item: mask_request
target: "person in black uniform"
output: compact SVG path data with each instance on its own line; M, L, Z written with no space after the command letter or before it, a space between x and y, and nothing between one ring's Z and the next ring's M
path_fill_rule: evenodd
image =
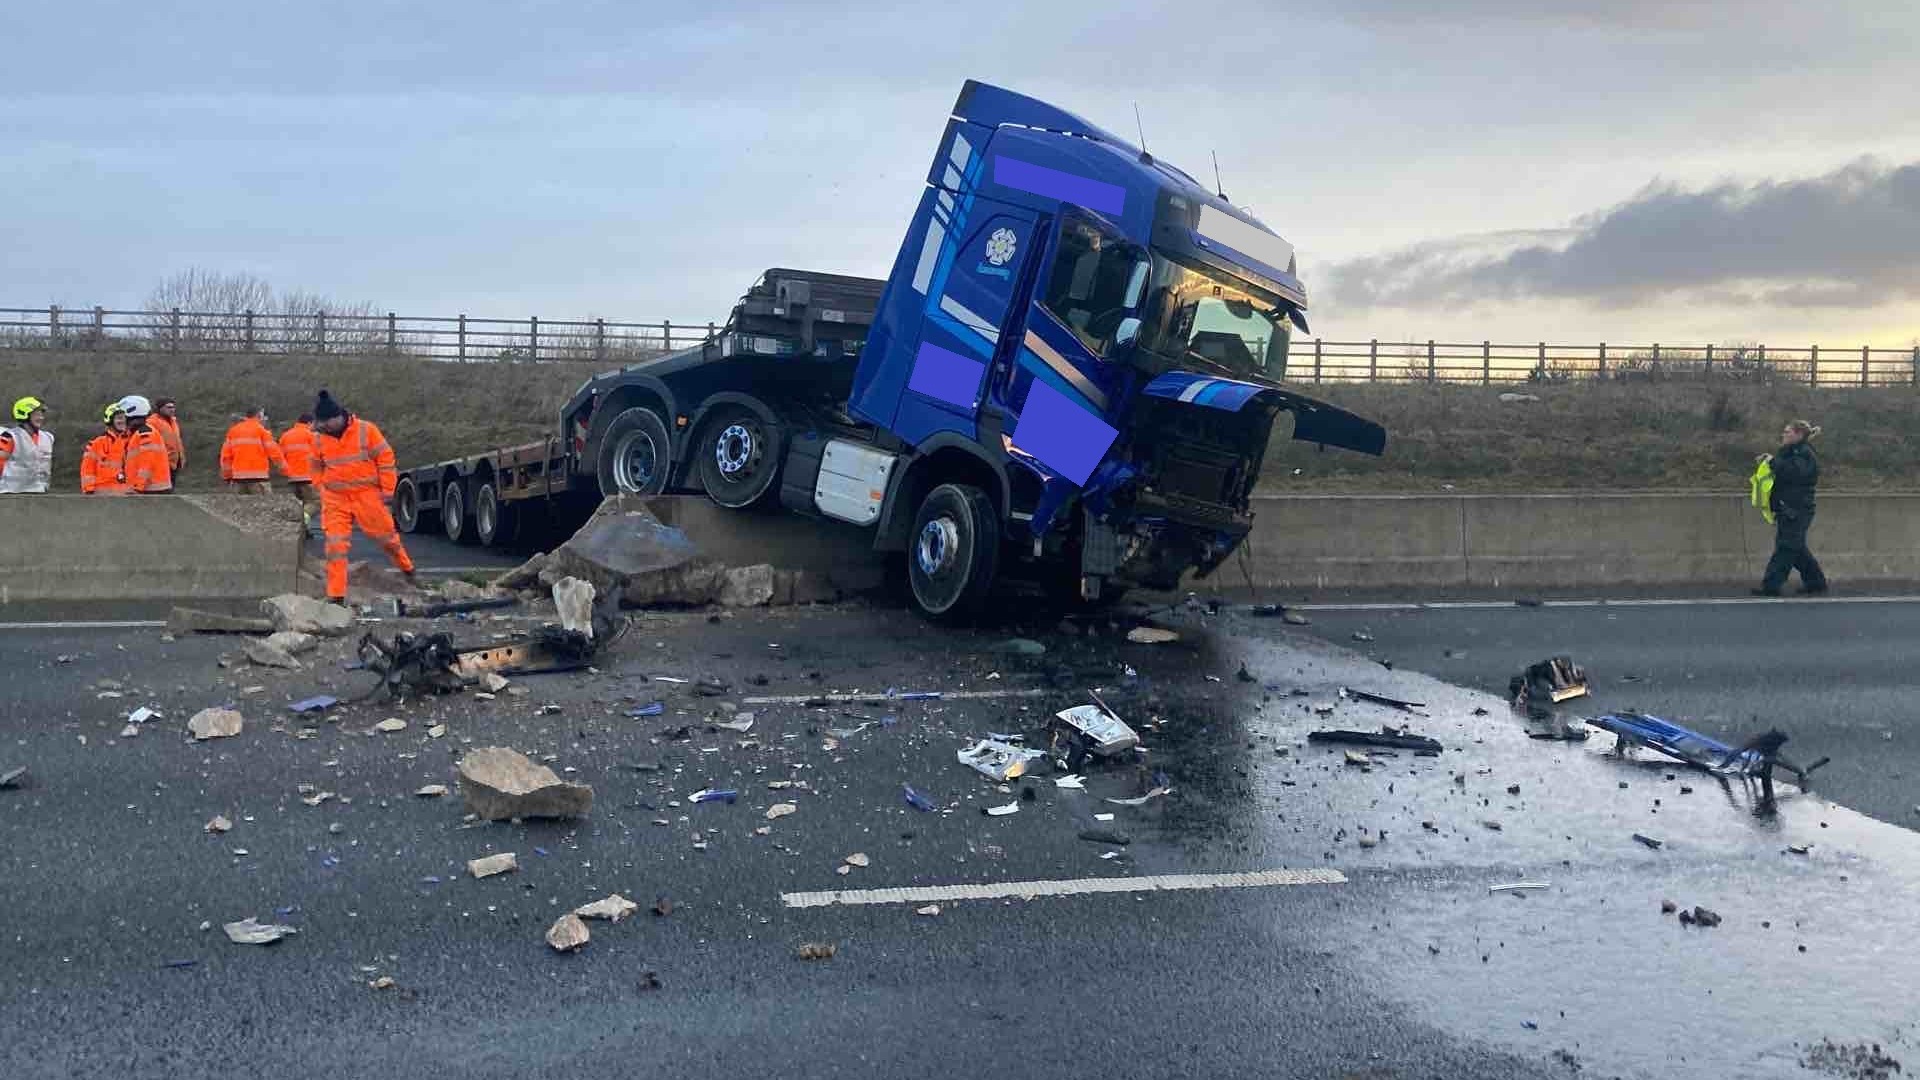
M1766 567L1761 588L1752 591L1757 595L1778 597L1792 571L1800 572L1803 595L1826 594L1830 585L1819 563L1808 548L1807 536L1815 511L1815 493L1820 471L1811 443L1821 429L1802 419L1787 423L1782 432L1783 445L1772 455L1761 455L1759 460L1771 462L1773 485L1768 506L1775 516L1776 532L1775 549Z

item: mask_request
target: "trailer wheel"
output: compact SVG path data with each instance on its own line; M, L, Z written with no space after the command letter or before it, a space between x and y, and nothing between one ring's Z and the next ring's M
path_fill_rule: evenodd
M636 407L625 410L615 417L601 436L597 471L600 491L606 497L622 494L655 495L665 490L672 461L671 441L665 422L650 408Z
M749 408L735 405L719 408L702 426L702 433L695 443L695 454L703 489L715 503L730 509L743 509L765 502L773 492L783 458L782 433L778 425L770 424Z
M463 482L456 480L450 480L443 483L441 510L443 531L448 539L459 544L471 544L474 540L474 524L472 516L466 510L466 490Z
M392 513L397 527L402 533L411 534L415 533L420 524L419 497L417 488L411 476L403 476L398 479L392 502Z
M512 543L517 535L520 518L518 508L508 504L499 498L495 481L489 478L478 487L474 502L474 531L480 544L489 547L502 546Z
M1001 532L996 506L983 490L970 485L943 484L930 491L917 512L907 560L908 577L914 604L923 615L937 621L960 622L976 616L986 607L998 568Z

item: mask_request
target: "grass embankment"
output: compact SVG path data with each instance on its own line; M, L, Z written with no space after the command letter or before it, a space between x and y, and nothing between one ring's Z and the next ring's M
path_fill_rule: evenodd
M392 443L403 466L462 456L486 448L539 440L554 433L559 407L598 366L592 364L495 362L460 364L399 358L326 356L115 354L0 351L0 409L28 393L49 402L56 439L55 490L77 492L79 461L86 443L101 431L101 408L127 394L178 399L189 464L177 486L189 491L219 488L218 453L226 430L250 403L264 405L277 435L312 407L318 388L327 387L344 406L377 424Z
M1276 439L1264 475L1264 488L1277 492L1439 492L1448 484L1461 491L1743 490L1755 453L1774 448L1783 421L1805 417L1825 428L1818 442L1826 490L1915 489L1920 447L1920 390L1896 387L1867 390L1820 390L1799 386L1725 386L1683 381L1660 383L1580 383L1522 386L1326 385L1301 389L1383 423L1389 431L1388 453L1379 459ZM128 393L178 397L189 445L188 491L218 487L217 451L225 429L250 401L267 406L277 433L308 407L321 386L385 430L405 466L543 438L552 433L558 407L600 364L453 363L381 358L131 354L0 351L0 408L29 393L53 405L59 490L77 490L78 461L85 442L98 432L100 407ZM1501 390L1539 394L1538 402L1501 403Z
M1275 439L1263 477L1263 487L1272 492L1436 493L1450 483L1459 492L1670 490L1744 490L1757 453L1776 449L1784 422L1804 417L1825 429L1817 441L1824 490L1914 489L1920 452L1920 390L1903 387L1825 391L1801 386L1728 386L1694 382L1660 383L1575 383L1499 387L1362 385L1303 387L1304 391L1382 423L1389 430L1387 454L1377 458ZM1502 391L1538 394L1538 402L1501 402Z

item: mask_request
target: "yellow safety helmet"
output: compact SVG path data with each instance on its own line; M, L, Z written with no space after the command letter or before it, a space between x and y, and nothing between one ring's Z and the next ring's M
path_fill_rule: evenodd
M17 421L26 421L33 412L45 408L44 404L39 398L28 396L17 400L12 407L12 418Z
M104 407L103 412L103 421L109 425L115 414L124 413L125 411L119 402L115 402Z

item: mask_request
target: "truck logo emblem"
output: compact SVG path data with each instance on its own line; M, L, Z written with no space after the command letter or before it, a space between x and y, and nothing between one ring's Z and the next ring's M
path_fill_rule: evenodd
M1003 266L1013 258L1017 250L1017 236L1013 230L1004 227L995 230L988 239L985 252L988 262L997 267Z

